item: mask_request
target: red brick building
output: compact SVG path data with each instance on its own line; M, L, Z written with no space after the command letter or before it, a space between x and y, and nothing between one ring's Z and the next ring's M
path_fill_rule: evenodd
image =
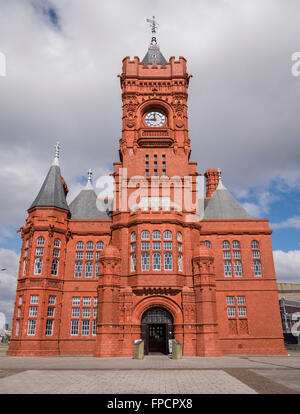
M190 161L191 150L188 128L187 102L190 77L186 70L186 60L182 56L177 60L173 57L165 61L154 36L144 59L125 57L120 77L123 109L122 137L120 141L119 162L115 162L113 176L115 184L114 199L101 202L92 186L90 173L87 185L69 205L66 200L68 189L61 175L58 159L58 152L38 195L29 209L25 226L20 229L23 241L21 254L11 341L7 355L29 356L36 355L93 355L97 357L132 356L134 339L144 338L146 352L168 353L168 340L174 338L182 343L184 356L216 356L230 354L285 354L269 226L267 219L252 219L221 182L219 170L212 169L205 171L206 196L201 199L197 192L197 184L202 175L197 172L197 163Z

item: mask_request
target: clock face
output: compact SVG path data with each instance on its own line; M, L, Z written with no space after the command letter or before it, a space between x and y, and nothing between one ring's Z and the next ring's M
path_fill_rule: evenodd
M160 127L164 125L166 117L160 112L156 111L152 111L152 112L147 113L145 117L145 123L150 127Z

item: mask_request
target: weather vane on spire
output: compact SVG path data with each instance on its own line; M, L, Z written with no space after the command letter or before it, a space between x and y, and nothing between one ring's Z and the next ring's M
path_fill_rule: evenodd
M59 165L59 154L60 148L60 144L57 140L57 142L55 146L55 156L53 161L53 165Z
M158 24L155 19L155 17L154 15L152 19L146 19L147 22L150 23L151 30L152 34L152 39L151 43L156 43L156 30L158 26Z

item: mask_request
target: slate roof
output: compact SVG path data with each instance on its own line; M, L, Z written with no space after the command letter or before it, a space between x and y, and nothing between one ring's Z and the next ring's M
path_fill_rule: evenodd
M66 199L61 177L60 167L57 165L52 165L35 200L30 206L29 210L35 207L55 207L69 211L69 208Z
M157 63L161 63L164 67L165 66L167 62L166 60L160 51L159 46L156 44L150 44L150 45L146 54L142 62L146 65L151 62L153 66L157 66Z
M251 219L251 217L248 213L237 201L230 193L224 185L220 178L218 186L208 203L205 209L204 215L203 219Z
M92 188L87 185L87 187L83 189L71 203L70 202L71 219L94 219L111 220L111 213L113 209L113 200L108 200L107 204L103 203L103 209L100 210L101 207L99 203L97 203L97 196L95 192Z

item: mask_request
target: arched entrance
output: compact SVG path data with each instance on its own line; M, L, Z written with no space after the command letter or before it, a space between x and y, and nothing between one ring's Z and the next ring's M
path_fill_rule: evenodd
M144 312L141 322L141 336L144 341L145 345L145 354L152 353L158 353L169 354L169 339L173 339L173 319L170 313L164 309L157 307L153 307Z

